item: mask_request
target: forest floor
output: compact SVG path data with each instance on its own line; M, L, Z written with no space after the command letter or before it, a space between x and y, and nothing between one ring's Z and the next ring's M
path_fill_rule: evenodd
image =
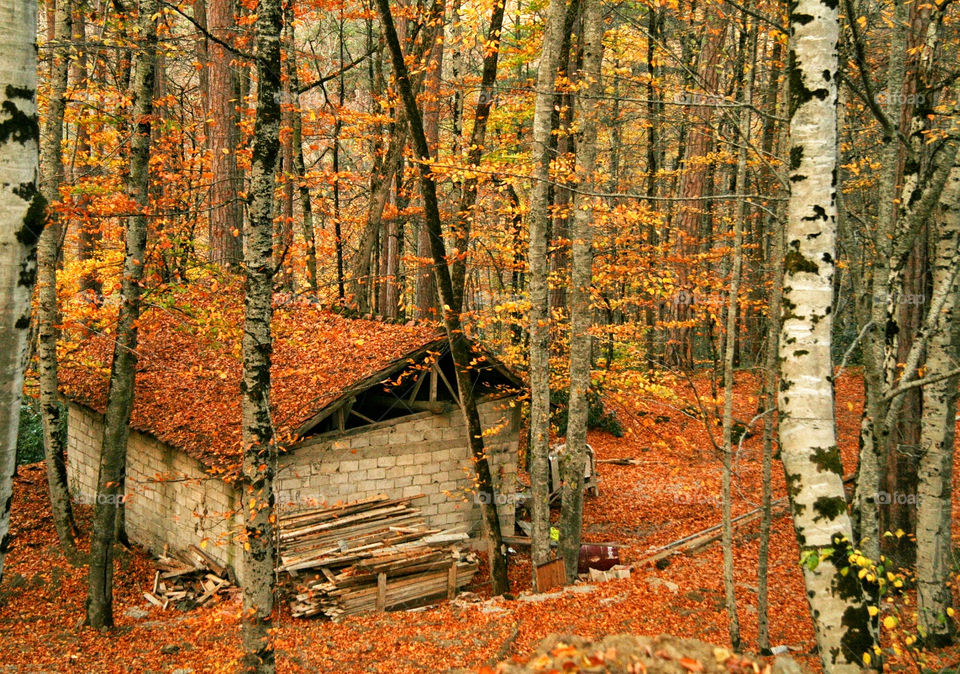
M504 659L528 657L543 638L559 632L594 638L625 632L642 635L672 634L722 645L729 644L722 582L720 545L715 543L692 554L674 556L664 569L649 565L634 569L630 578L599 583L584 592L568 592L544 601L445 602L423 611L390 613L333 622L294 619L281 607L275 637L280 672L436 672L458 667L475 671ZM142 593L152 581L154 567L148 554L138 551L121 553L115 577L115 629L98 632L82 626L86 570L69 566L57 549L46 497L46 480L41 464L20 467L13 507L13 538L0 597L0 671L175 672L234 671L239 654L239 598L185 613L146 606ZM589 439L599 459L635 458L640 465L599 464L600 496L586 498L585 541L618 541L626 564L661 546L720 522L720 462L701 421L679 411L676 404L648 396L619 413L628 433L622 438L592 432ZM780 516L773 521L769 569L771 645L788 645L792 657L815 669L813 631L806 605L791 520ZM747 652L756 649L758 522L740 530L735 551L736 583L741 630ZM750 511L760 500L762 434L758 422L740 452L736 468L734 514ZM854 470L862 390L856 374L847 374L837 384L838 433L846 472ZM734 416L748 422L758 411L755 379L740 377ZM530 558L511 557L510 576L516 595L530 585ZM960 649L928 656L927 664L933 671L960 662ZM784 496L782 467L773 463L774 497ZM890 670L918 671L913 658L889 663ZM902 600L893 607L907 628L911 607ZM480 573L473 591L489 595ZM89 512L79 512L81 524L89 532ZM146 611L146 617L131 617L133 607ZM887 642L904 636L896 631L886 634ZM678 398L693 400L686 392L677 390Z

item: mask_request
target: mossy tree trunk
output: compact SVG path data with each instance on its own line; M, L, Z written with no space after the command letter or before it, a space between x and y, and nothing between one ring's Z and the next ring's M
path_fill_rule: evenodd
M66 87L68 82L69 64L67 45L72 36L72 1L59 0L55 6L54 47L51 55L49 104L43 127L44 131L41 150L40 177L41 191L48 205L47 223L38 247L38 295L37 310L40 400L46 468L53 520L61 547L68 559L74 560L76 556L75 537L77 533L67 483L65 455L65 438L61 430L64 420L59 398L57 349L59 316L57 292L57 264L63 225L51 206L59 200L59 188L64 175L61 148Z
M113 625L113 556L119 509L122 505L128 431L128 426L133 405L137 357L138 321L140 314L141 283L144 277L149 178L149 166L157 40L157 0L143 0L139 6L138 35L141 48L135 71L132 95L133 133L130 144L130 167L127 192L137 211L127 219L120 305L104 423L97 490L97 499L91 535L86 620L91 627L100 628Z
M836 441L831 353L832 307L836 249L837 87L839 21L834 0L802 0L790 5L790 192L785 236L780 344L779 440L795 529L801 552L804 579L822 665L827 672L859 672L865 656L873 658L873 643L866 602L856 573L848 570L852 531L844 493L841 462Z
M923 390L917 512L917 574L918 626L928 642L936 647L951 643L955 636L954 621L946 614L953 605L953 597L949 582L953 564L952 527L951 517L955 422L957 403L958 375L929 384ZM953 261L960 252L960 165L955 164L941 199L941 210L937 221L933 254L933 282L935 287L947 279L952 286L942 311L942 320L930 339L926 359L927 371L936 376L955 369L960 327L959 285Z
M274 269L273 260L273 223L275 207L275 173L280 152L282 7L280 0L260 0L256 23L256 62L258 85L251 168L251 193L250 216L245 238L245 309L242 345L243 372L241 381L243 458L239 485L243 520L242 542L243 594L241 633L243 652L242 669L247 672L270 673L275 671L275 655L270 631L275 577L275 523L273 482L276 468L277 453L270 407L272 334L271 329Z
M603 92L602 81L603 22L599 0L583 0L583 87L577 97L578 119L577 158L580 193L576 194L571 237L571 287L569 297L570 323L570 381L567 434L564 452L560 460L562 481L559 553L564 562L568 582L576 578L582 529L583 501L583 479L586 457L587 424L592 344L590 331L593 312L592 301L593 251L593 214L595 199L589 194L597 184L595 178L600 101Z
M548 477L550 387L549 382L549 344L550 316L548 300L548 242L551 126L554 104L554 93L566 12L565 0L551 0L548 7L538 70L532 136L533 183L530 190L528 213L528 294L530 306L528 312L530 401L530 464L528 468L531 484L531 520L532 558L534 570L533 584L536 584L536 566L549 560L549 508Z
M23 369L29 334L31 296L36 279L36 246L44 225L45 202L37 186L39 128L36 111L36 2L5 0L0 6L0 53L5 54L0 64L0 202L0 581L10 541L10 515L16 466L16 450L23 382Z

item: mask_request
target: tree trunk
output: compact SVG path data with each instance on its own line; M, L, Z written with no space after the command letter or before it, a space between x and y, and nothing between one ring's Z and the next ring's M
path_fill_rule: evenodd
M275 655L270 631L275 573L275 525L273 480L275 475L277 456L270 406L272 337L271 333L273 268L272 257L275 173L280 152L280 119L282 10L280 0L260 0L256 25L256 61L258 84L256 114L251 162L251 202L245 254L245 315L242 345L243 375L241 384L243 461L240 481L241 505L244 518L242 567L244 574L241 632L244 655L242 665L244 672L275 672Z
M67 483L65 456L65 435L62 431L62 409L59 401L57 348L59 316L57 301L57 263L63 225L51 206L59 201L59 190L63 175L61 146L63 134L64 99L69 73L69 60L63 44L71 39L72 5L71 0L59 0L56 6L53 50L51 56L49 104L44 126L41 154L40 189L48 205L47 224L38 246L38 299L37 306L40 400L45 452L45 460L50 496L52 516L60 545L68 560L74 561L76 554L75 537L77 533Z
M597 129L603 88L601 84L603 23L599 0L582 0L583 6L583 79L587 84L576 97L579 110L577 148L579 185L583 193L576 194L571 241L571 287L569 299L570 319L570 382L566 444L561 461L562 489L559 552L564 562L568 583L576 579L582 528L583 496L583 477L586 458L587 422L592 345L590 330L593 312L591 287L593 271L593 211L596 201L586 193L592 192L596 184Z
M239 196L242 186L236 160L240 137L238 126L239 116L237 108L241 99L240 84L233 62L235 55L223 46L211 40L206 46L210 58L208 78L209 96L209 112L208 143L211 159L212 183L210 191L209 260L213 263L236 266L243 260L242 211ZM227 44L232 44L232 34L236 26L234 0L211 0L207 6L207 20L210 33Z
M549 339L550 321L548 299L548 202L551 155L549 151L556 76L565 18L565 0L551 0L548 8L538 71L533 125L532 159L534 167L529 198L528 231L529 345L529 365L531 394L530 413L530 456L532 551L535 584L535 566L547 562L549 551L549 496L547 482L549 443Z
M734 231L733 254L725 330L723 363L724 399L722 422L722 523L723 575L729 636L734 651L741 648L739 616L738 618L735 589L733 549L732 500L733 423L734 370L739 328L738 316L739 308L739 295L743 258L743 224L746 214L746 201L738 200L733 220ZM738 141L740 145L735 177L736 188L745 193L744 186L747 175L747 146L750 140L750 110L752 103L752 82L753 76L752 71L744 85L739 123ZM754 32L752 43L755 58L756 36ZM744 54L745 50L741 45L740 53Z
M418 228L417 237L417 267L415 293L415 316L420 319L436 320L439 316L435 278L430 261L431 251L429 232L427 228L421 224ZM442 82L443 56L446 40L436 45L434 58L429 62L425 87L426 91L426 98L424 114L424 129L429 149L434 156L438 156L440 122L440 90ZM455 116L454 123L459 125L459 117ZM455 7L454 22L458 21ZM458 58L456 49L453 58Z
M849 571L852 530L844 493L841 462L836 442L831 357L831 339L836 215L835 178L837 170L836 119L839 24L835 2L804 0L790 6L790 165L790 185L783 265L783 307L780 344L779 430L781 453L799 546L808 601L813 616L821 662L826 672L857 672L874 649L867 608L856 572Z
M288 74L293 95L291 140L293 148L294 175L297 180L302 222L302 233L306 247L307 282L315 296L318 290L316 241L311 196L306 177L302 132L302 116L299 100L299 92L300 86L297 65L294 22L292 20L292 4L287 7L287 22L290 33L290 41L287 59ZM342 278L342 263L339 276Z
M35 42L36 36L37 4L28 2L4 2L0 7L0 51L5 55L0 71L0 108L4 111L0 124L0 383L0 524L0 580L2 580L5 557L10 545L10 510L13 493L13 479L16 468L16 450L23 382L23 371L29 333L31 296L36 279L36 246L44 225L45 202L37 186L37 173L39 130L35 103L37 58Z
M491 498L481 499L480 506L484 533L487 540L493 595L501 595L509 589L505 553L496 506L495 490L484 446L482 429L469 368L473 358L461 324L459 312L445 309L443 316L452 358L456 369L461 411L464 416L476 474L476 485L479 492ZM435 183L429 167L431 157L424 132L422 120L389 7L389 0L377 0L377 6L393 62L395 81L402 97L418 162L422 198L424 204L425 226L429 228L434 269L441 303L450 308L454 301L451 277L446 262L446 253L441 224Z
M923 392L917 509L917 574L918 626L930 646L941 647L952 642L955 636L954 620L946 614L954 605L950 583L953 561L951 513L955 420L957 401L958 377L954 376L928 385ZM952 261L960 249L960 165L955 165L941 197L941 212L937 222L933 258L933 283L935 287L950 277L951 289L942 310L941 323L931 337L927 349L926 370L937 375L955 368L960 329L959 282L954 276Z
M133 407L139 318L146 242L151 124L157 43L156 15L158 11L157 0L143 0L139 8L139 27L143 48L137 62L132 98L134 132L130 144L130 167L127 193L139 212L127 219L121 298L106 409L97 490L97 503L94 514L91 538L86 619L90 626L97 629L113 625L112 583L113 579L113 553L119 509L123 500L122 486L125 467L129 419Z

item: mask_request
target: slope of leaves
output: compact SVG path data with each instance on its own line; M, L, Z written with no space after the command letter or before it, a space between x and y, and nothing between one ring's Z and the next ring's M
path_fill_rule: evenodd
M240 345L243 316L242 288L195 283L154 298L139 320L138 368L131 425L185 451L202 462L211 465L238 459L241 433L240 381L241 377ZM289 441L299 426L355 385L443 336L433 328L419 324L400 325L368 320L346 318L307 301L294 300L276 306L273 328L274 338L271 399L278 437ZM77 341L64 348L60 382L65 396L103 413L115 340L109 330L93 332L80 325L72 327Z

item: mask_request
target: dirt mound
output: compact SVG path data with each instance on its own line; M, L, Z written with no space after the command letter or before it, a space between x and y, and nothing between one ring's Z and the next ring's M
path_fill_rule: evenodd
M604 672L630 674L750 673L767 672L771 674L803 674L800 666L789 657L781 656L771 665L758 659L731 653L728 649L717 647L694 639L684 639L663 635L654 638L627 634L611 635L598 642L576 636L555 634L545 638L526 663L506 662L500 664L493 671L499 674L523 674L537 672Z

